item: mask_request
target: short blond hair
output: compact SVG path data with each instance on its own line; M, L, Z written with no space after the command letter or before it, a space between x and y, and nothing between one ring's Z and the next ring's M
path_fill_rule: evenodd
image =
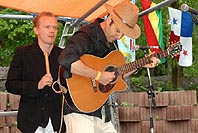
M46 16L51 17L55 17L56 19L56 17L53 13L44 11L42 12L37 15L36 16L33 21L34 27L38 27L40 23L40 21L39 21L41 17Z

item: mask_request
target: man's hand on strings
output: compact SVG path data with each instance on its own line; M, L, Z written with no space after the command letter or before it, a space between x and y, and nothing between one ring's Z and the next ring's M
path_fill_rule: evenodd
M100 83L104 85L106 85L110 83L115 77L115 72L113 72L103 71L99 80Z
M155 57L152 57L150 58L151 62L150 64L147 64L143 67L150 68L154 68L156 65L157 67L160 62L160 59Z

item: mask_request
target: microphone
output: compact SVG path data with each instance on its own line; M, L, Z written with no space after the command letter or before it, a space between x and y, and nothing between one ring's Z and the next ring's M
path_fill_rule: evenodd
M193 14L198 15L198 10L194 10L196 9L190 7L186 4L182 4L181 6L181 10L185 12L189 12Z
M150 49L159 49L159 46L143 46L137 45L133 45L132 47L132 51L135 50L139 50L139 49L143 50Z

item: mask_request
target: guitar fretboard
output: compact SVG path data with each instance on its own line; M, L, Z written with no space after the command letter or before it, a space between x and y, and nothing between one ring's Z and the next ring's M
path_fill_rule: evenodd
M160 59L169 55L169 51L168 49L159 53L155 53L151 55L137 60L133 62L128 63L121 66L117 67L117 69L119 73L119 75L122 75L134 70L138 68L140 68L146 65L147 64L152 63L151 59L152 57L156 57Z

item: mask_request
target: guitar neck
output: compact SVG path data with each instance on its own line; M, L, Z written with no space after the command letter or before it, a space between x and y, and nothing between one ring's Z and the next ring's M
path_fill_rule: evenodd
M119 75L122 75L137 69L138 68L140 68L146 65L147 64L152 63L151 59L152 57L156 57L160 59L169 55L168 50L164 50L166 51L163 51L159 53L155 53L151 55L137 60L123 65L118 67L117 68L117 69L119 73Z

